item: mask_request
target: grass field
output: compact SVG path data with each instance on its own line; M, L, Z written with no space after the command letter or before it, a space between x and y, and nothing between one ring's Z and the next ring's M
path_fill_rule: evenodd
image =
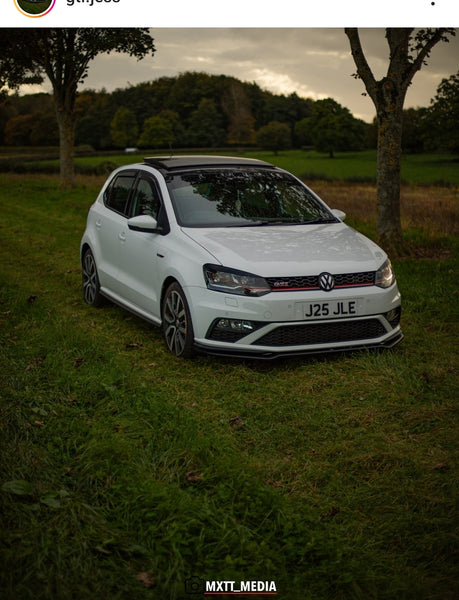
M78 248L88 209L103 181L99 178L80 179L76 190L60 191L56 177L1 175L0 352L1 358L0 403L0 598L7 600L127 599L152 600L203 598L186 592L186 581L193 576L208 580L275 580L279 600L455 600L459 594L457 507L458 492L457 363L457 189L407 185L403 189L404 224L413 249L413 257L394 263L402 295L404 340L394 351L286 360L267 364L201 357L185 363L166 353L159 331L112 305L96 311L82 302ZM319 182L314 186L328 203L348 212L348 221L372 235L374 228L374 186Z
M372 150L356 152L337 153L333 160L326 155L313 151L294 150L281 152L276 157L272 152L247 150L244 155L249 157L260 158L286 169L298 176L310 181L314 180L343 181L366 183L374 183L376 176L376 151ZM459 185L458 157L453 155L431 154L409 154L402 157L402 179L404 183L428 185ZM114 154L87 156L77 156L75 160L76 169L82 173L88 173L100 169L102 173L116 166L142 161L144 156L163 154L168 154L168 151L153 151L145 150L135 154ZM14 164L9 170L15 167L24 172L32 172L39 169L58 172L58 159L53 159L28 161L34 157L33 148L22 149L28 160L21 160L21 150L13 148L1 147L0 152L0 172L3 165ZM238 154L237 149L223 151L219 150L208 152L222 154ZM42 155L52 154L52 149L44 149Z
M334 159L330 159L327 155L311 151L294 150L280 153L276 156L271 152L263 151L252 152L248 151L243 154L248 157L259 158L275 164L307 180L332 180L358 182L374 182L376 178L376 151L337 153ZM459 175L458 160L450 155L418 154L420 155L405 155L402 160L402 179L405 183L437 185L446 184L459 185ZM116 155L108 159L115 164L124 164L140 160L149 153L143 153L136 156L128 155ZM98 158L81 158L77 159L76 164L86 165L88 161L94 161ZM235 154L234 150L228 154Z

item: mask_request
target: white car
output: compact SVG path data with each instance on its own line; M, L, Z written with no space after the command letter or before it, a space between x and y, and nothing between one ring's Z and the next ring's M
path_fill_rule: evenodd
M401 301L391 263L383 250L364 236L343 223L344 212L332 210L295 176L266 162L253 159L205 156L149 157L142 163L121 167L111 174L89 212L81 247L84 298L89 305L100 306L105 298L161 327L168 349L177 356L190 357L196 350L211 354L266 358L290 355L393 346L403 338L400 326Z

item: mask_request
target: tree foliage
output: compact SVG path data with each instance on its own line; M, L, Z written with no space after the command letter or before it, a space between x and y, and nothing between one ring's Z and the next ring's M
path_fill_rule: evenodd
M341 151L361 149L364 143L365 124L352 116L349 110L331 98L315 101L312 110L312 115L299 121L294 131L306 144L309 140L319 152L327 152L332 159L335 151Z
M76 116L75 107L78 86L83 82L87 75L90 63L97 55L111 52L126 53L138 59L154 53L154 45L148 29L107 29L87 28L47 29L8 29L3 31L0 40L0 82L14 88L28 80L38 80L45 76L51 81L60 137L61 183L66 186L73 185L74 174L73 161Z
M273 120L272 115L278 115L280 122L288 126L292 132L297 121L312 114L313 100L292 94L288 96L274 94L261 88L255 83L247 83L225 75L213 75L197 72L188 72L172 77L162 77L152 81L117 89L112 92L84 89L77 94L75 104L76 131L75 144L88 144L97 149L106 149L114 146L110 133L110 126L119 108L127 108L135 114L136 121L140 130L147 119L154 116L165 115L167 111L174 114L174 147L205 146L212 147L227 144L242 146L256 144L256 131ZM9 96L9 102L14 106L6 112L4 116L0 113L0 127L19 112L24 112L21 105L27 97ZM33 103L31 99L29 111L38 119ZM193 92L193 102L188 101L187 93ZM295 143L299 144L295 135Z
M447 79L443 79L437 89L437 93L430 106L425 112L422 123L423 133L423 137L427 148L444 152L459 153L459 71Z
M142 133L138 141L139 146L152 148L167 147L173 144L174 138L173 124L170 119L164 116L159 115L153 116L145 120Z
M129 146L134 146L137 144L138 132L138 126L136 117L133 111L126 107L120 107L115 114L110 124L110 131L111 139L114 145L121 148Z
M275 113L280 119L276 121L289 129L294 147L309 146L325 152L345 151L376 147L377 123L368 124L353 117L348 109L331 99L315 101L295 95L276 95L260 88L257 84L244 82L225 75L210 75L192 72L129 86L112 91L84 89L77 94L75 102L76 145L90 146L97 150L138 145L145 122L154 116L169 120L172 125L173 148L214 147L226 145L248 146L257 144L256 132L275 119L266 120ZM0 104L0 140L5 143L5 128L15 131L19 123L10 120L20 115L33 115L33 128L22 128L21 138L24 145L56 145L58 139L57 124L51 124L55 117L53 99L48 93L23 95L11 94ZM404 151L421 152L424 146L432 148L434 128L424 128L425 108L403 110L404 123L402 145ZM190 88L192 80L196 82L198 105L185 105L182 95L183 88ZM115 123L126 110L131 111L123 126ZM122 127L124 139L114 139L112 127L119 131ZM438 142L446 138L438 127ZM183 77L187 85L178 83Z
M247 88L240 82L235 79L231 79L228 83L222 97L222 106L225 114L228 120L228 135L227 133L228 142L232 144L250 144L254 142L255 136L255 118L253 115Z
M188 128L186 132L186 139L187 145L194 147L216 147L225 144L226 140L226 132L222 125L222 118L213 100L206 98L202 98L199 103L198 108L191 113Z
M264 149L273 151L276 155L281 150L288 149L291 145L291 133L290 129L286 124L275 121L272 121L265 126L259 129L257 133L257 143Z

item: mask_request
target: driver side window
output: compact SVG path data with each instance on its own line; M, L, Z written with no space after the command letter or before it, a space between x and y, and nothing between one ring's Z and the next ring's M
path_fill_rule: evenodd
M159 195L153 182L142 178L138 182L132 202L131 216L134 217L140 215L149 215L158 220L158 216L160 204Z

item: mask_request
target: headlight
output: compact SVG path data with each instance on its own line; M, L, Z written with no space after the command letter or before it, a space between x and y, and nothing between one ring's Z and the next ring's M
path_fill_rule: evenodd
M379 269L376 273L375 281L375 285L382 288L387 288L391 286L395 281L395 277L390 260L388 258Z
M206 264L203 268L205 281L208 289L226 293L248 296L261 296L270 292L271 288L265 279L256 275L233 269L217 265Z

